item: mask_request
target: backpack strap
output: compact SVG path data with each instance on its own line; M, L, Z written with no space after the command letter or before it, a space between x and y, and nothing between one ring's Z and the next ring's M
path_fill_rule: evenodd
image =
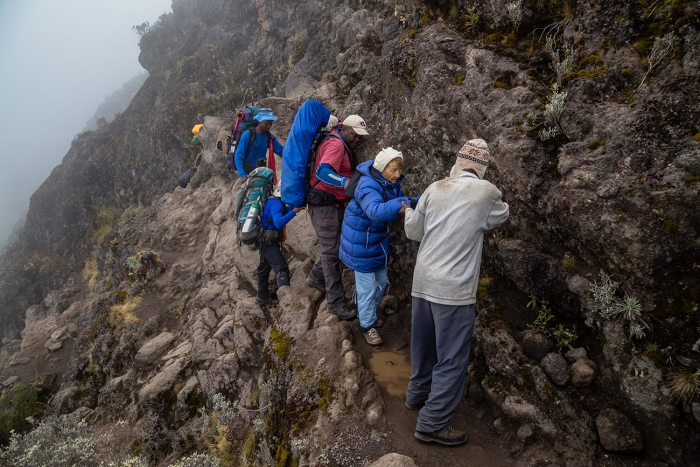
M244 162L245 160L253 149L254 143L257 133L257 132L254 127L247 130L250 134L250 139L247 147L244 153Z

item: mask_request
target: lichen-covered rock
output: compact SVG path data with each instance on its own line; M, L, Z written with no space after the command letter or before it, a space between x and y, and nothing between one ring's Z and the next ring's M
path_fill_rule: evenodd
M553 349L554 345L552 340L541 334L528 330L524 332L522 339L525 355L538 362Z
M574 387L586 387L593 383L597 374L597 366L592 360L585 358L581 358L573 363L571 366L571 382Z
M596 419L596 424L601 444L607 451L621 453L636 453L643 451L643 441L641 435L626 416L613 409L603 409Z
M540 365L542 369L550 380L555 384L559 386L565 386L569 381L571 377L571 371L564 357L557 353L549 353L541 360Z

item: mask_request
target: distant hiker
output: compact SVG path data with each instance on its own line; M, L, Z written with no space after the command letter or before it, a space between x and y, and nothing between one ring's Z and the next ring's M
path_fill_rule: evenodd
M279 120L270 109L260 109L259 113L254 117L259 123L257 126L246 131L242 134L237 146L235 154L235 164L239 175L244 183L249 173L257 167L266 166L267 164L268 150L270 153L270 159L274 166L274 156L272 153L282 156L284 146L279 143L274 135L270 132L273 122Z
M347 267L355 271L356 297L361 330L370 345L380 345L382 340L376 329L384 323L377 319L376 311L388 286L387 270L389 258L389 223L405 213L410 201L399 188L406 178L401 172L404 165L402 153L390 147L379 152L374 160L364 162L359 165L346 193L353 195L343 221L340 246L340 258ZM348 193L354 181L358 182L353 193Z
M411 351L412 373L407 392L405 406L412 410L421 408L414 436L422 441L453 445L466 442L466 434L451 427L450 422L456 412L464 388L475 316L476 293L481 261L484 231L498 227L506 221L509 215L509 207L502 200L500 191L483 177L489 162L489 149L482 139L468 141L460 150L449 177L431 184L421 197L415 209L407 209L405 215L405 229L407 238L421 242L414 271L412 291L412 330Z
M197 171L199 165L203 156L203 144L200 139L200 134L203 134L204 130L204 124L198 124L193 127L192 131L193 135L192 142L202 148L202 150L196 157L193 166L183 173L178 177L178 183L180 187L185 188L189 185L190 181Z
M340 234L346 203L350 200L344 190L355 168L355 159L353 151L367 133L365 121L359 115L352 115L343 121L339 130L334 130L318 148L311 176L307 200L310 218L320 244L320 254L307 279L307 284L325 292L329 311L343 320L350 320L356 318L356 312L346 304L345 293L341 277L339 256Z
M302 208L289 209L280 199L280 187L278 183L271 196L264 205L261 224L264 228L264 233L256 244L260 253L260 262L256 271L258 288L256 302L261 305L268 306L273 306L277 304L276 300L269 295L269 273L273 269L277 276L277 288L290 285L289 269L280 247L283 237L283 230L287 223L291 221Z

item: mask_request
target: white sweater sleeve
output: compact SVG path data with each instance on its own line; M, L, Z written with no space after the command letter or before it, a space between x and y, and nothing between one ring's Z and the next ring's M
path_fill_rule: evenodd
M420 211L421 207L425 210L425 208L419 200L419 203L415 210L408 208L405 213L405 231L408 239L420 242L423 238L425 233L424 229L425 223L425 215Z
M507 203L503 202L499 192L499 196L492 206L486 221L486 226L485 230L490 230L495 228L501 225L508 219L509 215L509 207Z

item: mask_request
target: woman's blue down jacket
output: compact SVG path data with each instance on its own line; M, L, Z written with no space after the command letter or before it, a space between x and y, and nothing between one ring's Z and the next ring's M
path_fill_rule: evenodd
M405 180L403 174L394 185L383 178L379 172L374 169L370 170L374 160L361 163L356 169L363 174L358 183L353 200L351 200L346 210L341 232L340 253L340 258L346 266L355 271L367 273L377 271L387 267L389 256L389 227L390 221L397 219L402 200L408 204L410 200L405 197L400 188L401 183ZM386 203L383 198L383 192L386 192Z

